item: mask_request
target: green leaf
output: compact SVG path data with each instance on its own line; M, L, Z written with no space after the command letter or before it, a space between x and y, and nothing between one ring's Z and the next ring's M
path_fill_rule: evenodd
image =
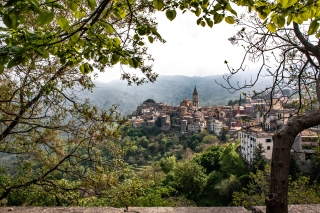
M292 17L293 18L291 14L289 14L287 18L287 25L288 27L291 23L292 21Z
M298 0L280 0L280 2L283 8L285 9L289 7L298 2Z
M176 16L176 11L174 10L166 10L166 16L171 22Z
M318 29L320 24L318 23L318 19L316 19L312 21L309 27L308 31L308 35L311 35L315 33Z
M75 17L78 19L82 18L84 14L85 13L83 13L80 11L76 11L75 13Z
M49 58L49 54L48 51L47 51L44 49L42 49L41 52L41 56L44 58Z
M3 19L2 17L3 22L8 28L12 28L12 21L9 15L7 14L3 15Z
M88 5L92 11L93 10L94 10L96 6L96 1L94 0L87 0Z
M16 57L9 61L8 65L7 63L7 68L9 69L20 64L24 61L24 58L20 55Z
M61 64L65 64L66 62L66 58L63 57L59 59Z
M210 0L203 0L201 4L202 5L202 9L203 7L204 9L208 7L209 1Z
M196 16L199 17L201 13L201 9L198 7L195 12Z
M285 24L285 17L281 15L276 15L278 14L274 13L271 15L271 20L278 28L282 28Z
M126 11L124 9L120 9L118 13L119 17L122 19L126 17Z
M75 34L74 35L70 37L70 40L73 42L77 42L79 39L79 37L77 33Z
M112 66L113 65L119 62L120 58L120 55L119 55L115 53L112 55L111 62Z
M125 18L126 15L126 11L124 9L120 8L113 8L113 14L117 17L122 19Z
M286 21L284 16L280 15L279 17L278 15L278 28L283 28L285 24L285 20Z
M235 22L233 17L231 16L229 16L225 18L225 21L230 24L234 24L234 22Z
M224 16L224 14L222 14L216 13L214 16L214 24L218 24L219 23L223 20Z
M16 12L12 10L11 10L9 14L10 18L12 22L12 29L16 29L17 28L19 24L18 19L19 21L19 14Z
M83 64L78 68L80 68L80 72L83 74L86 74L85 65Z
M69 25L68 21L65 17L61 16L59 16L57 21L60 26L63 30L68 31L69 29Z
M298 15L294 14L292 19L293 19L294 22L300 24L302 24L304 20L303 21L303 17L301 17L301 14L296 14Z
M311 18L312 13L308 11L306 11L304 12L300 14L299 14L301 19L304 21L309 20L307 19Z
M203 18L199 18L199 20L198 18L196 22L197 24L198 25L199 25L202 19Z
M258 12L258 14L259 18L263 20L267 18L268 14L264 12Z
M48 58L49 57L49 53L43 48L39 48L35 47L33 48L41 57L45 58Z
M18 19L19 21L19 14L12 10L8 13L10 14L4 14L2 20L5 25L9 28L12 29L16 29L19 24Z
M211 14L215 15L213 14L220 10L222 9L222 7L220 3L218 3L214 6L214 10L210 12L212 13Z
M74 12L76 12L78 8L78 5L76 3L72 2L70 6L71 10Z
M125 58L121 58L120 62L121 60L121 64L128 65L129 63L127 59Z
M269 23L267 26L268 30L273 33L277 32L276 31L276 27L274 23Z
M9 62L10 58L10 57L6 55L1 57L0 58L0 65L3 65Z
M40 14L43 12L41 10L36 3L32 2L31 3L31 8L34 13Z
M154 8L160 11L164 6L164 4L163 0L153 0L153 2Z
M135 34L133 37L134 40L138 41L140 38L138 35L139 34Z
M145 35L147 32L145 27L139 27L137 31L139 35Z
M86 62L87 63L82 64L80 67L80 72L85 75L86 74L90 73L93 69L91 65Z
M54 46L54 47L50 49L50 53L54 55L56 55L57 54L59 50L57 46Z
M0 73L1 75L4 71L4 65L0 65Z
M161 36L155 28L151 28L151 30L152 34L157 36L157 37L161 38Z
M121 42L119 38L115 37L117 38L113 38L113 42L115 43L115 46L120 46Z
M148 39L150 43L153 43L154 39L152 36L148 36Z
M127 61L129 61L129 65L134 68L140 67L139 66L141 63L139 58L135 57L133 58L131 58Z
M205 18L207 24L211 29L213 26L213 21L209 18Z
M234 15L237 16L237 12L233 9L231 8L230 3L228 3L225 9L229 11Z
M200 24L202 27L205 27L206 23L203 21L201 21Z
M40 25L44 25L49 23L53 20L54 16L54 13L52 12L48 12L47 11L43 12L44 13L38 15L37 19L37 23Z
M106 56L102 56L99 58L99 62L104 65L107 63L108 63L108 57Z

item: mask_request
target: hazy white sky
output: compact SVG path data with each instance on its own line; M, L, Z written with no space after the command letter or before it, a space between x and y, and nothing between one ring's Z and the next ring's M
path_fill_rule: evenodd
M166 17L164 12L156 14L159 29L158 30L162 36L167 42L165 43L155 42L149 45L149 51L155 60L153 63L153 70L162 75L175 75L198 76L205 76L221 74L228 72L226 65L224 64L224 60L228 61L230 65L236 67L240 64L244 52L242 47L232 45L227 39L236 33L238 28L233 25L230 25L224 22L213 26L213 28L198 26L196 23L197 17L189 12L184 14L178 13L176 18L172 21L169 21ZM107 69L105 73L99 74L98 81L108 82L116 79L120 79L120 66L116 66L111 69ZM136 70L128 67L124 67L132 73Z

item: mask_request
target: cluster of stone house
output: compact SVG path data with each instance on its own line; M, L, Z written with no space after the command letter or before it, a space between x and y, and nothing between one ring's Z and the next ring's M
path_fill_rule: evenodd
M256 119L242 128L238 133L238 138L241 142L240 152L244 160L251 164L254 159L255 148L260 143L265 151L265 157L270 160L272 158L273 142L272 137L275 132L276 131L288 122L289 119L296 113L296 109L284 108L282 104L283 101L288 102L280 98L273 98L273 99L256 104L257 111L256 112ZM308 163L310 157L314 152L313 148L317 145L317 141L319 129L315 127L303 131L297 136L293 145L292 150L298 157L302 166Z
M165 103L156 103L153 101L150 102L146 101L136 108L138 109L133 112L131 122L133 127L140 127L144 128L149 127L159 127L162 131L177 130L183 133L198 132L205 129L209 132L213 132L217 135L220 135L224 129L229 131L229 133L235 133L240 129L243 124L241 118L244 116L253 116L256 112L255 104L257 100L246 99L244 104L242 106L238 105L234 106L199 106L199 95L195 86L193 91L191 101L187 98L181 101L179 106L172 106Z

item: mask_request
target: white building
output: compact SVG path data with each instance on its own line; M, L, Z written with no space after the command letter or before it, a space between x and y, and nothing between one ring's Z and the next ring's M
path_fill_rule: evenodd
M273 143L272 138L273 132L265 132L260 129L251 129L249 130L242 130L238 132L238 139L240 139L241 143L241 155L245 161L246 160L249 164L253 162L255 147L260 143L265 151L264 155L267 159L271 160L272 156Z
M222 130L224 126L223 122L219 121L220 120L215 120L215 122L213 124L213 130L216 135L221 135Z

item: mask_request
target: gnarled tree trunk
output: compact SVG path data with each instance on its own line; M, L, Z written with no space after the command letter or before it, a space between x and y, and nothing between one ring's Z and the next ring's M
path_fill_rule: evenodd
M320 111L299 115L292 117L286 125L280 130L273 135L273 153L271 167L271 179L269 191L266 197L266 201L267 213L288 213L288 201L287 197L288 193L288 181L289 173L290 155L290 151L294 141L295 137L303 130L320 124Z

